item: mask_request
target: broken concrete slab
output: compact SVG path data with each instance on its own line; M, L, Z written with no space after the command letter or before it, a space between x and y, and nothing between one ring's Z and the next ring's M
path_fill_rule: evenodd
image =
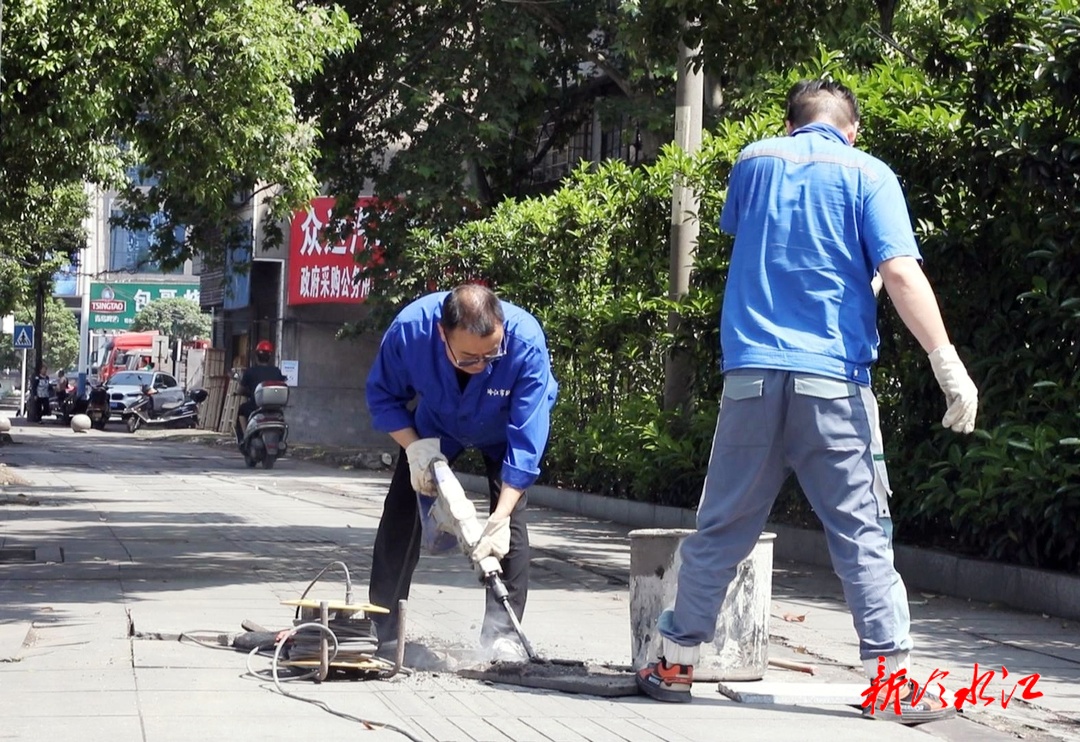
M33 626L31 621L7 620L0 620L0 662L11 662L20 660L21 651L33 641Z
M757 681L753 682L720 682L717 687L720 693L740 703L775 705L847 705L861 706L863 702L863 694L867 687L865 683L826 683L768 682Z
M462 677L489 682L552 690L568 693L606 697L617 697L638 695L633 672L627 667L554 662L550 663L503 662L458 669L457 674Z

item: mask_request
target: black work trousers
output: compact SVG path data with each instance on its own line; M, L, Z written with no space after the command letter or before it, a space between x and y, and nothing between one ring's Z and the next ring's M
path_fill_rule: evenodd
M389 616L374 616L377 631L381 641L395 639L397 627L398 601L408 598L413 575L420 556L421 528L416 494L411 485L410 470L404 449L399 451L397 464L385 502L374 545L369 591L369 602L390 609ZM509 594L509 601L519 619L523 616L527 597L530 555L526 510L526 494L522 494L510 517L510 550L501 561L502 577ZM488 644L499 634L513 634L513 628L504 607L486 590L485 616L481 633L481 644ZM490 512L495 509L501 489L501 462L484 455L484 462L489 484Z

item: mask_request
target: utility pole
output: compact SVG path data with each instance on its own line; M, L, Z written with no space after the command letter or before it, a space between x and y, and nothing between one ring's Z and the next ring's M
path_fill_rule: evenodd
M45 278L39 275L36 282L35 303L35 317L34 321L36 338L35 347L35 361L33 370L35 374L43 362L43 354L45 319L45 291L47 283Z
M687 295L700 228L698 219L699 197L696 191L685 183L684 179L677 175L673 184L670 244L669 299L680 300ZM692 155L700 148L702 136L703 74L700 66L694 67L702 48L699 43L693 50L686 47L684 39L680 38L678 48L675 124L675 142L687 155ZM689 401L692 381L691 355L675 344L665 360L664 410L686 410ZM668 318L668 330L677 337L683 323L679 312L671 311ZM684 20L683 31L690 27Z

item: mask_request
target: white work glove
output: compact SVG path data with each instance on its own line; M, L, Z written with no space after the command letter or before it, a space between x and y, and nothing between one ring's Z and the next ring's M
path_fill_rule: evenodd
M506 516L493 516L489 517L480 539L474 548L471 557L473 562L478 564L481 560L490 555L494 555L497 559L502 559L510 549L510 519Z
M969 376L953 345L946 345L936 349L928 355L936 379L945 395L948 408L942 420L943 426L960 433L970 433L974 430L977 411L978 393L977 388Z
M430 472L430 464L435 461L447 461L446 457L441 453L440 438L422 438L411 443L405 450L410 469L410 478L412 487L417 493L432 497L437 495L435 484Z

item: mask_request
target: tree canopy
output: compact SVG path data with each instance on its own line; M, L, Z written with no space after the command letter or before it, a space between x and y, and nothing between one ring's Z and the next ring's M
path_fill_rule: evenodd
M624 158L632 150L637 161L652 161L672 137L678 39L683 35L691 45L701 41L712 121L723 115L723 95L762 89L761 73L811 57L820 44L842 43L878 53L884 44L869 28L890 23L896 2L817 0L784 4L782 13L772 4L691 0L584 0L572 3L450 0L375 3L344 0L342 4L369 43L357 45L341 56L328 61L324 73L300 87L301 110L317 118L323 134L319 171L328 190L340 197L343 210L368 186L385 198L403 197L397 223L450 225L485 214L503 199L533 194L544 178L533 174L547 155L565 146L590 123L589 135L601 141L601 157Z
M148 304L135 315L131 328L135 331L156 330L174 340L188 341L196 339L208 339L211 331L211 320L208 314L202 312L198 304L182 297L156 300Z
M79 350L79 329L73 312L64 305L63 301L57 298L50 298L45 301L44 322L43 355L43 361L54 374L59 371L70 371L76 368ZM10 336L3 336L0 340L0 368L18 369L21 364L21 352L12 349L12 342ZM32 324L34 319L32 305L20 304L12 309L16 322L24 324ZM29 351L27 363L28 373L32 372L34 363L34 353Z
M617 163L581 167L550 196L504 199L488 216L446 229L437 224L414 224L400 240L386 240L379 264L371 266L373 316L383 318L419 294L466 280L483 280L509 299L535 312L546 329L560 390L544 472L558 484L693 507L702 489L719 390L717 321L732 241L716 228L732 163L748 141L782 134L784 93L800 77L839 79L855 91L863 109L858 145L891 165L901 179L923 257L950 334L981 393L976 434L963 438L940 426L944 403L924 353L884 297L879 314L881 347L872 385L879 398L898 540L1042 567L1080 571L1080 458L1080 113L1075 81L1080 70L1080 1L1000 0L949 4L910 2L892 7L891 35L863 34L864 27L780 65L761 57L745 63L762 66L752 79L735 74L725 88L724 119L710 125L701 150L694 158L665 147L656 162L633 168ZM667 332L668 300L665 279L671 184L677 172L701 191L701 230L690 294L674 307L688 321L678 335ZM679 343L695 354L695 409L688 423L677 427L659 406L663 352ZM804 524L817 521L799 497L783 497L776 516Z
M38 182L30 182L21 187L27 206L25 210L6 218L0 218L0 314L8 314L20 303L31 302L40 282L47 284L46 293L51 293L52 276L85 246L87 237L84 222L89 213L87 195L81 183L64 184L47 187Z
M318 73L325 59L355 44L357 34L344 13L334 8L276 0L137 0L121 3L87 3L76 0L7 0L4 4L3 62L0 106L0 251L15 253L11 227L39 207L41 194L86 181L121 191L129 227L146 227L152 214L161 210L167 219L157 227L160 257L173 266L196 253L220 260L237 213L261 184L274 184L268 195L278 215L316 195L319 186L312 170L318 131L295 110L292 87ZM177 225L187 227L180 243L172 236Z

